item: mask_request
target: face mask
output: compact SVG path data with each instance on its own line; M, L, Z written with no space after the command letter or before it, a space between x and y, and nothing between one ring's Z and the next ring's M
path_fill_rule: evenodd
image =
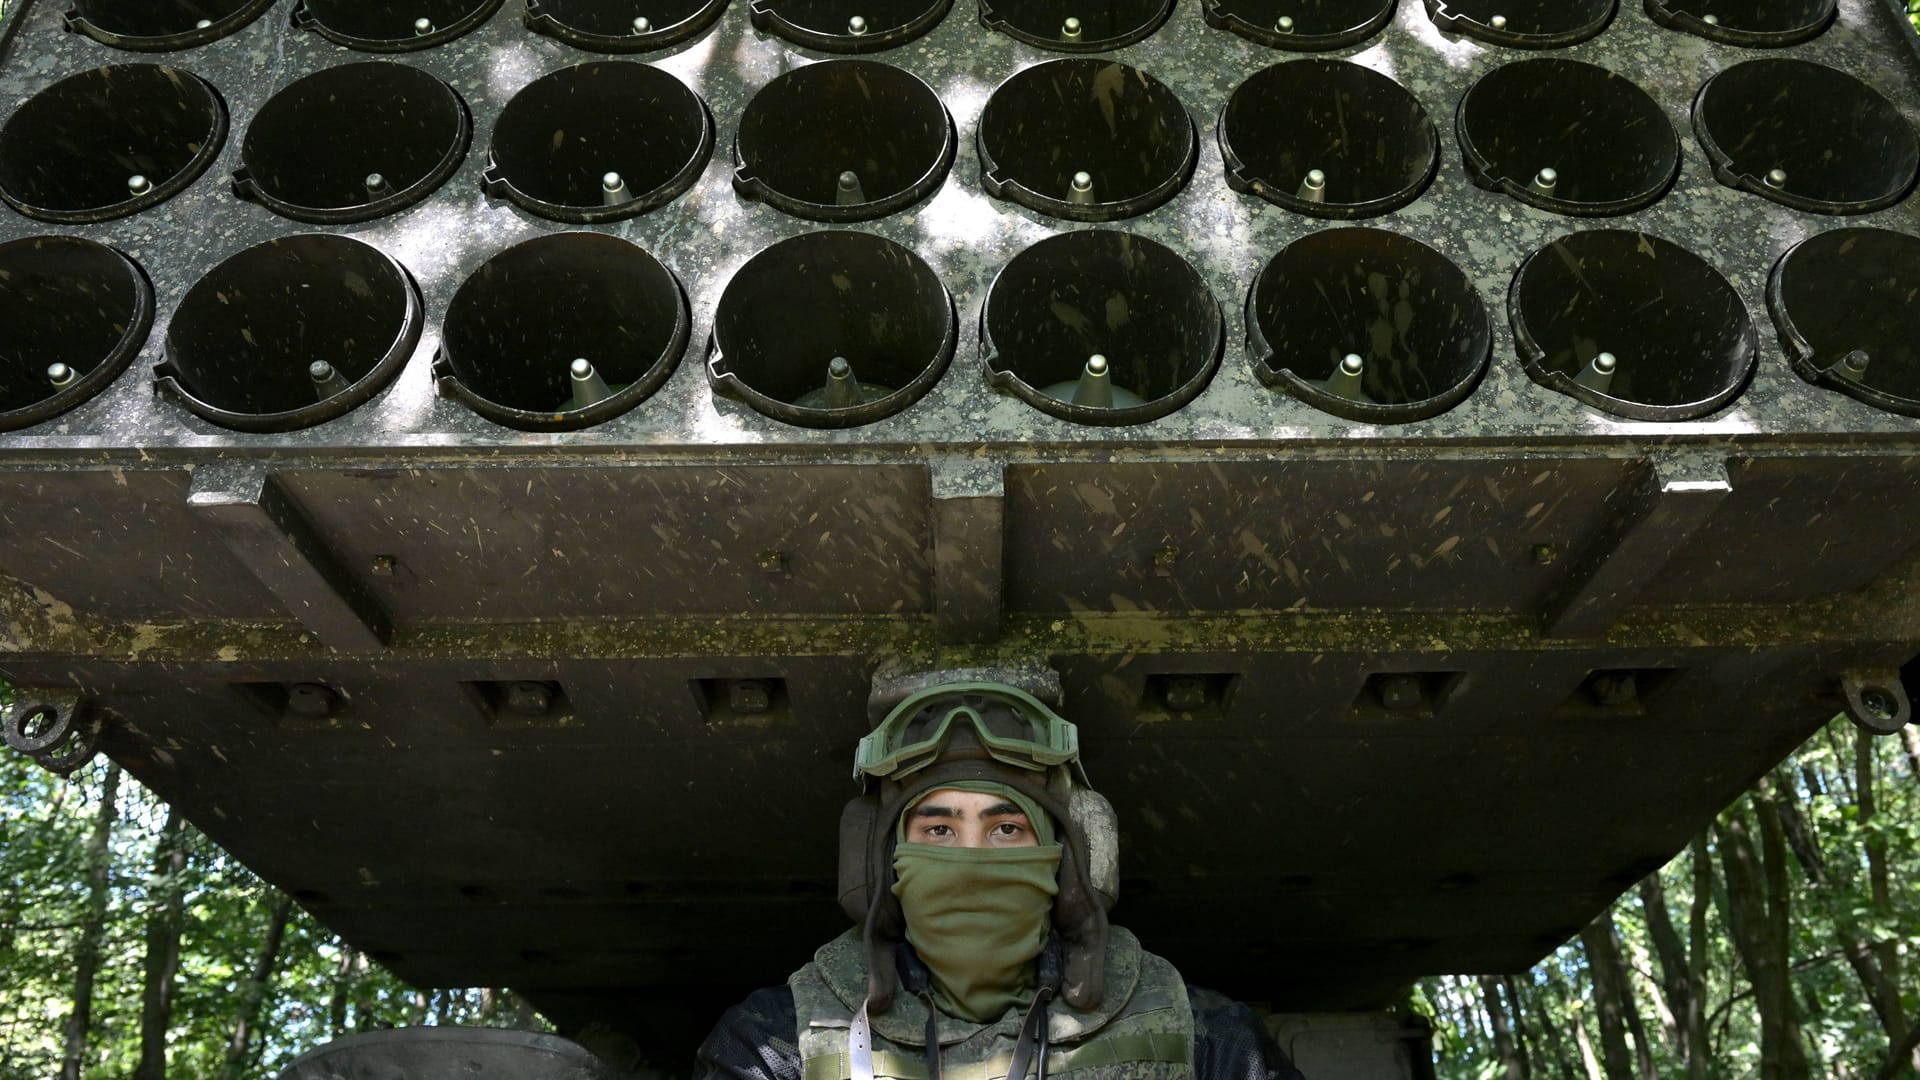
M894 866L898 880L891 891L899 898L907 925L906 935L931 974L934 992L942 1010L979 1024L996 1020L1011 1006L1032 999L1033 961L1046 943L1062 850L1059 844L1018 848L955 848L907 843L896 846Z

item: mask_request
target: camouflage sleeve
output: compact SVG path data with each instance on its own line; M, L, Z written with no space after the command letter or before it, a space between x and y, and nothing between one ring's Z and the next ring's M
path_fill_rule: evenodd
M695 1080L801 1080L802 1073L796 1039L796 1015L791 988L783 985L759 990L723 1014L696 1053Z
M1216 992L1189 986L1188 991L1194 1014L1195 1032L1195 1073L1198 1080L1305 1080L1251 1009Z

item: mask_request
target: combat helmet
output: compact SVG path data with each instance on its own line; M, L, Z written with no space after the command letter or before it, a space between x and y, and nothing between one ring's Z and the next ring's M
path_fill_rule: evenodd
M925 793L963 781L1000 782L1028 796L1054 819L1063 849L1052 919L1062 950L1061 994L1073 1008L1089 1009L1102 999L1108 910L1118 895L1117 823L1110 803L1090 787L1079 759L1078 728L1033 695L998 681L939 682L911 694L892 708L856 750L855 775L866 790L846 805L840 824L839 893L843 910L863 929L869 977L868 1009L885 1012L898 990L894 953L906 933L903 913L892 891L895 826L902 811Z

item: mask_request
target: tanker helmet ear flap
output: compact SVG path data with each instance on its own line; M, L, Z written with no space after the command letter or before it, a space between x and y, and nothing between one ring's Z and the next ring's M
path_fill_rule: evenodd
M875 832L887 828L880 823L881 807L878 795L868 794L851 799L844 808L840 820L837 894L842 909L854 924L864 926L867 920L872 884L871 852L875 842Z
M1087 1010L1098 1005L1104 994L1104 965L1107 934L1106 902L1092 887L1082 866L1076 861L1077 844L1065 844L1058 876L1059 890L1054 902L1053 923L1063 945L1062 995L1073 1008Z

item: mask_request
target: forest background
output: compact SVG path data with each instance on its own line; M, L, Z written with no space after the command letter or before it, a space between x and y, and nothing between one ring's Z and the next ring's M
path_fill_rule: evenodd
M1576 937L1523 975L1433 977L1415 987L1401 1009L1434 1025L1438 1075L1449 1080L1650 1080L1655 1077L1892 1078L1920 1073L1920 750L1920 733L1870 737L1837 718L1730 808L1668 865L1640 882ZM112 763L100 759L63 780L10 751L0 758L0 971L0 1080L95 1077L219 1080L272 1076L297 1055L341 1034L399 1025L448 1024L542 1028L544 1021L507 989L417 991L399 982L240 865ZM656 1063L677 1076L681 1063Z

